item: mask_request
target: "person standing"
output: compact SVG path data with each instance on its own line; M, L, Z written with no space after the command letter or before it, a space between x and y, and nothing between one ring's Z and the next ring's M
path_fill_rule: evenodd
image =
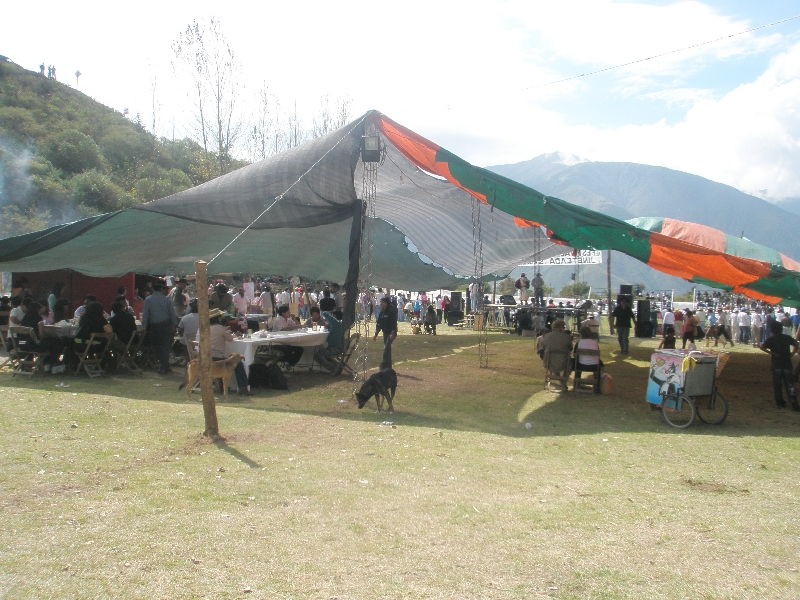
M537 272L532 282L532 286L534 290L534 300L533 304L538 307L542 307L545 305L543 296L544 282L540 272Z
M635 315L629 304L628 300L623 298L612 313L611 318L611 333L614 334L615 328L617 334L620 347L620 352L624 354L628 354L629 346L629 338L630 332Z
M385 296L381 299L380 306L381 312L376 324L375 334L372 340L376 340L379 333L383 332L384 340L384 350L381 364L379 368L383 370L392 368L392 357L391 346L397 334L397 316L394 310L390 308L389 298Z
M672 327L674 331L675 321L675 317L673 313L670 308L666 307L665 308L662 315L662 337L666 337L666 332L668 327Z
M188 283L185 278L180 278L171 291L169 296L179 320L185 315L187 299L185 292Z
M800 411L794 385L794 376L792 370L792 357L797 353L800 342L782 332L783 327L779 321L774 320L770 322L771 335L761 346L761 350L771 355L771 369L773 385L774 398L778 408L786 408L786 403L783 399L782 388L786 388L787 395L793 411Z
M515 283L515 286L519 288L520 294L520 303L524 305L528 302L530 282L526 276L524 271Z
M172 340L178 321L173 304L164 294L164 285L156 281L153 286L154 293L147 297L144 302L142 316L143 331L147 332L151 339L151 343L159 360L159 374L165 375L171 371L169 357Z

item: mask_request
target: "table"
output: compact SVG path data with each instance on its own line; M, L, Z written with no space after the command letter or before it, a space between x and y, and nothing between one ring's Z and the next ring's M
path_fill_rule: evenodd
M325 330L314 331L306 328L280 332L259 332L248 338L238 338L226 343L226 353L240 353L245 357L243 363L249 376L249 366L253 362L257 348L262 345L279 344L301 347L305 349L303 356L297 365L311 366L313 359L314 349L326 342L329 332Z

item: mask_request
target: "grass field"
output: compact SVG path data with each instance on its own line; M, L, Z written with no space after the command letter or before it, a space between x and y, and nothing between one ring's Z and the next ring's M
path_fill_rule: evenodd
M2 543L0 593L3 598L499 598L797 598L800 594L800 524L798 512L800 414L774 408L765 354L738 345L718 384L730 402L730 416L722 426L696 425L682 432L666 426L644 401L648 363L654 340L636 340L628 357L620 357L611 337L602 340L603 359L615 382L612 396L543 392L543 371L531 339L491 333L489 369L478 369L477 335L442 329L446 336L400 336L393 347L399 382L394 415L374 412L374 401L359 411L351 395L353 382L316 373L289 374L290 392L259 390L252 400L217 404L223 442L204 440L202 405L178 392L182 371L166 377L117 375L98 380L50 375L29 380L0 373ZM380 360L379 343L369 348L373 364Z

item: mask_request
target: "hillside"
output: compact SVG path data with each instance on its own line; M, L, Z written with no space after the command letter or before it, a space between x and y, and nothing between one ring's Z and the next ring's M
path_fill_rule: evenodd
M0 65L0 238L136 205L197 185L219 175L215 157L190 140L174 140L158 139L146 131L139 119L131 121L122 114L55 80L4 61Z
M489 169L542 192L623 220L635 217L660 216L700 223L719 229L731 235L745 237L757 243L773 248L794 258L800 257L800 240L794 233L796 216L783 208L725 185L694 175L665 168L631 163L590 162L559 153L551 153L518 164L493 166ZM622 283L645 283L647 289L668 289L687 290L693 286L681 279L662 274L631 258L615 252L612 257L612 287ZM581 276L595 288L606 288L606 266L590 266L582 270ZM572 271L563 267L553 267L544 272L546 281L557 289L569 282Z

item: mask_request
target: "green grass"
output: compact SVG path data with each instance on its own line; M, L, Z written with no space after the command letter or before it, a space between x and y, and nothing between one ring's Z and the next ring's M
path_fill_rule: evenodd
M684 432L668 428L644 401L649 354L655 342L637 340L628 359L619 358L609 337L602 344L607 370L614 378L614 394L606 396L543 393L543 371L531 338L490 334L490 368L478 369L477 335L440 328L448 335L399 337L393 353L400 381L393 415L374 413L374 401L359 412L351 396L352 382L312 372L289 375L291 392L259 391L252 401L217 404L223 443L204 440L202 406L176 389L182 375L111 376L102 380L50 376L23 380L0 373L0 426L4 442L0 456L0 498L3 510L0 564L0 596L7 598L616 598L797 598L800 534L797 512L800 415L773 408L766 355L738 346L719 383L730 403L731 415L723 426L695 425ZM370 346L372 364L380 360L380 343Z

